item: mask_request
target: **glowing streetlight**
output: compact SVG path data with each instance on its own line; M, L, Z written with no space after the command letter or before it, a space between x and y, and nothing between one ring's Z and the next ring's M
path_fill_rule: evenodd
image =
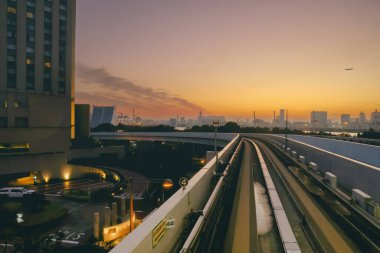
M164 189L168 189L172 188L174 184L172 180L170 179L164 179L162 183L163 190Z
M164 195L164 191L167 190L171 189L172 188L174 184L172 180L170 179L164 179L162 183L162 204L163 204L165 200Z
M159 180L155 179L157 180L146 180L148 181L142 180L135 180L131 177L128 181L129 186L130 204L130 231L131 233L134 229L134 224L135 218L134 207L133 188L133 183L135 182L139 183L140 182L147 182L149 185L149 182L156 183L158 182L154 182ZM168 190L172 188L174 185L173 181L170 179L164 179L161 184L162 188L162 204L164 201L164 190Z

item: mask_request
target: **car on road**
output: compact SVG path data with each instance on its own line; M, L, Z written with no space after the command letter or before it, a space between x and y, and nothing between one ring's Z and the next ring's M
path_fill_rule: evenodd
M29 190L23 187L8 187L6 188L1 188L0 191L0 196L6 196L10 198L21 198L35 193L35 190Z

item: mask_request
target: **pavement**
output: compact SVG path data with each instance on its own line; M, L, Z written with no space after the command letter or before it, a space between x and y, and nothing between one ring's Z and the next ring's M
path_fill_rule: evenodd
M68 209L68 215L60 224L49 230L43 232L38 236L45 237L50 235L57 238L59 232L64 234L62 244L66 247L86 244L88 240L93 234L93 215L95 212L100 213L100 225L104 224L104 207L108 205L106 202L94 203L96 202L81 202L63 198L59 195L65 190L77 190L92 191L103 188L109 188L113 184L103 180L80 179L78 180L74 180L37 186L30 186L29 189L33 189L45 195L47 200L48 200L53 204L58 204ZM143 200L142 196L149 186L148 178L136 172L115 168L112 169L121 173L127 178L133 177L135 181L134 186L135 212L143 218L155 207ZM0 252L3 252L6 243L0 238ZM12 249L14 242L8 242L8 248ZM129 199L129 193L125 191L124 196ZM126 207L128 216L128 211L129 205L127 201Z

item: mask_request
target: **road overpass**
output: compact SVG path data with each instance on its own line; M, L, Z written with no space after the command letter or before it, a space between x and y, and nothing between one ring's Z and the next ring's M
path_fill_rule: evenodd
M214 145L215 139L214 133L208 133L186 132L91 132L91 137L101 140L120 140L143 141L164 141L179 142L200 144L209 145ZM222 147L226 146L231 140L237 136L237 134L231 133L217 133L217 146Z

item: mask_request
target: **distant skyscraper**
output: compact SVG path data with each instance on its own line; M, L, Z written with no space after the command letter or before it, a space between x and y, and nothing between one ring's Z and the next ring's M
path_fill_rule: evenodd
M350 114L342 114L341 117L341 127L344 128L349 128L350 126L351 118Z
M361 124L365 124L366 123L366 119L365 114L364 112L360 112L359 117L359 123Z
M175 118L170 118L169 121L169 126L174 127L176 127L177 123L177 119Z
M325 111L312 111L311 114L311 127L318 128L327 128L327 112Z
M113 124L115 121L116 111L116 107L114 106L93 106L93 109L91 119L91 127L94 128L101 124Z
M70 137L74 138L74 107L75 67L74 63L75 49L75 0L0 0L0 146L6 149L0 148L0 174L3 166L10 166L1 162L1 152L23 153L14 165L13 172L33 170L38 170L42 167L37 161L40 155L44 157L44 166L54 167L56 162L51 163L48 154L64 154L70 148Z
M285 109L280 109L279 120L279 125L281 126L285 126Z
M379 113L376 109L375 112L372 112L371 117L371 127L377 131L380 131L380 111Z

